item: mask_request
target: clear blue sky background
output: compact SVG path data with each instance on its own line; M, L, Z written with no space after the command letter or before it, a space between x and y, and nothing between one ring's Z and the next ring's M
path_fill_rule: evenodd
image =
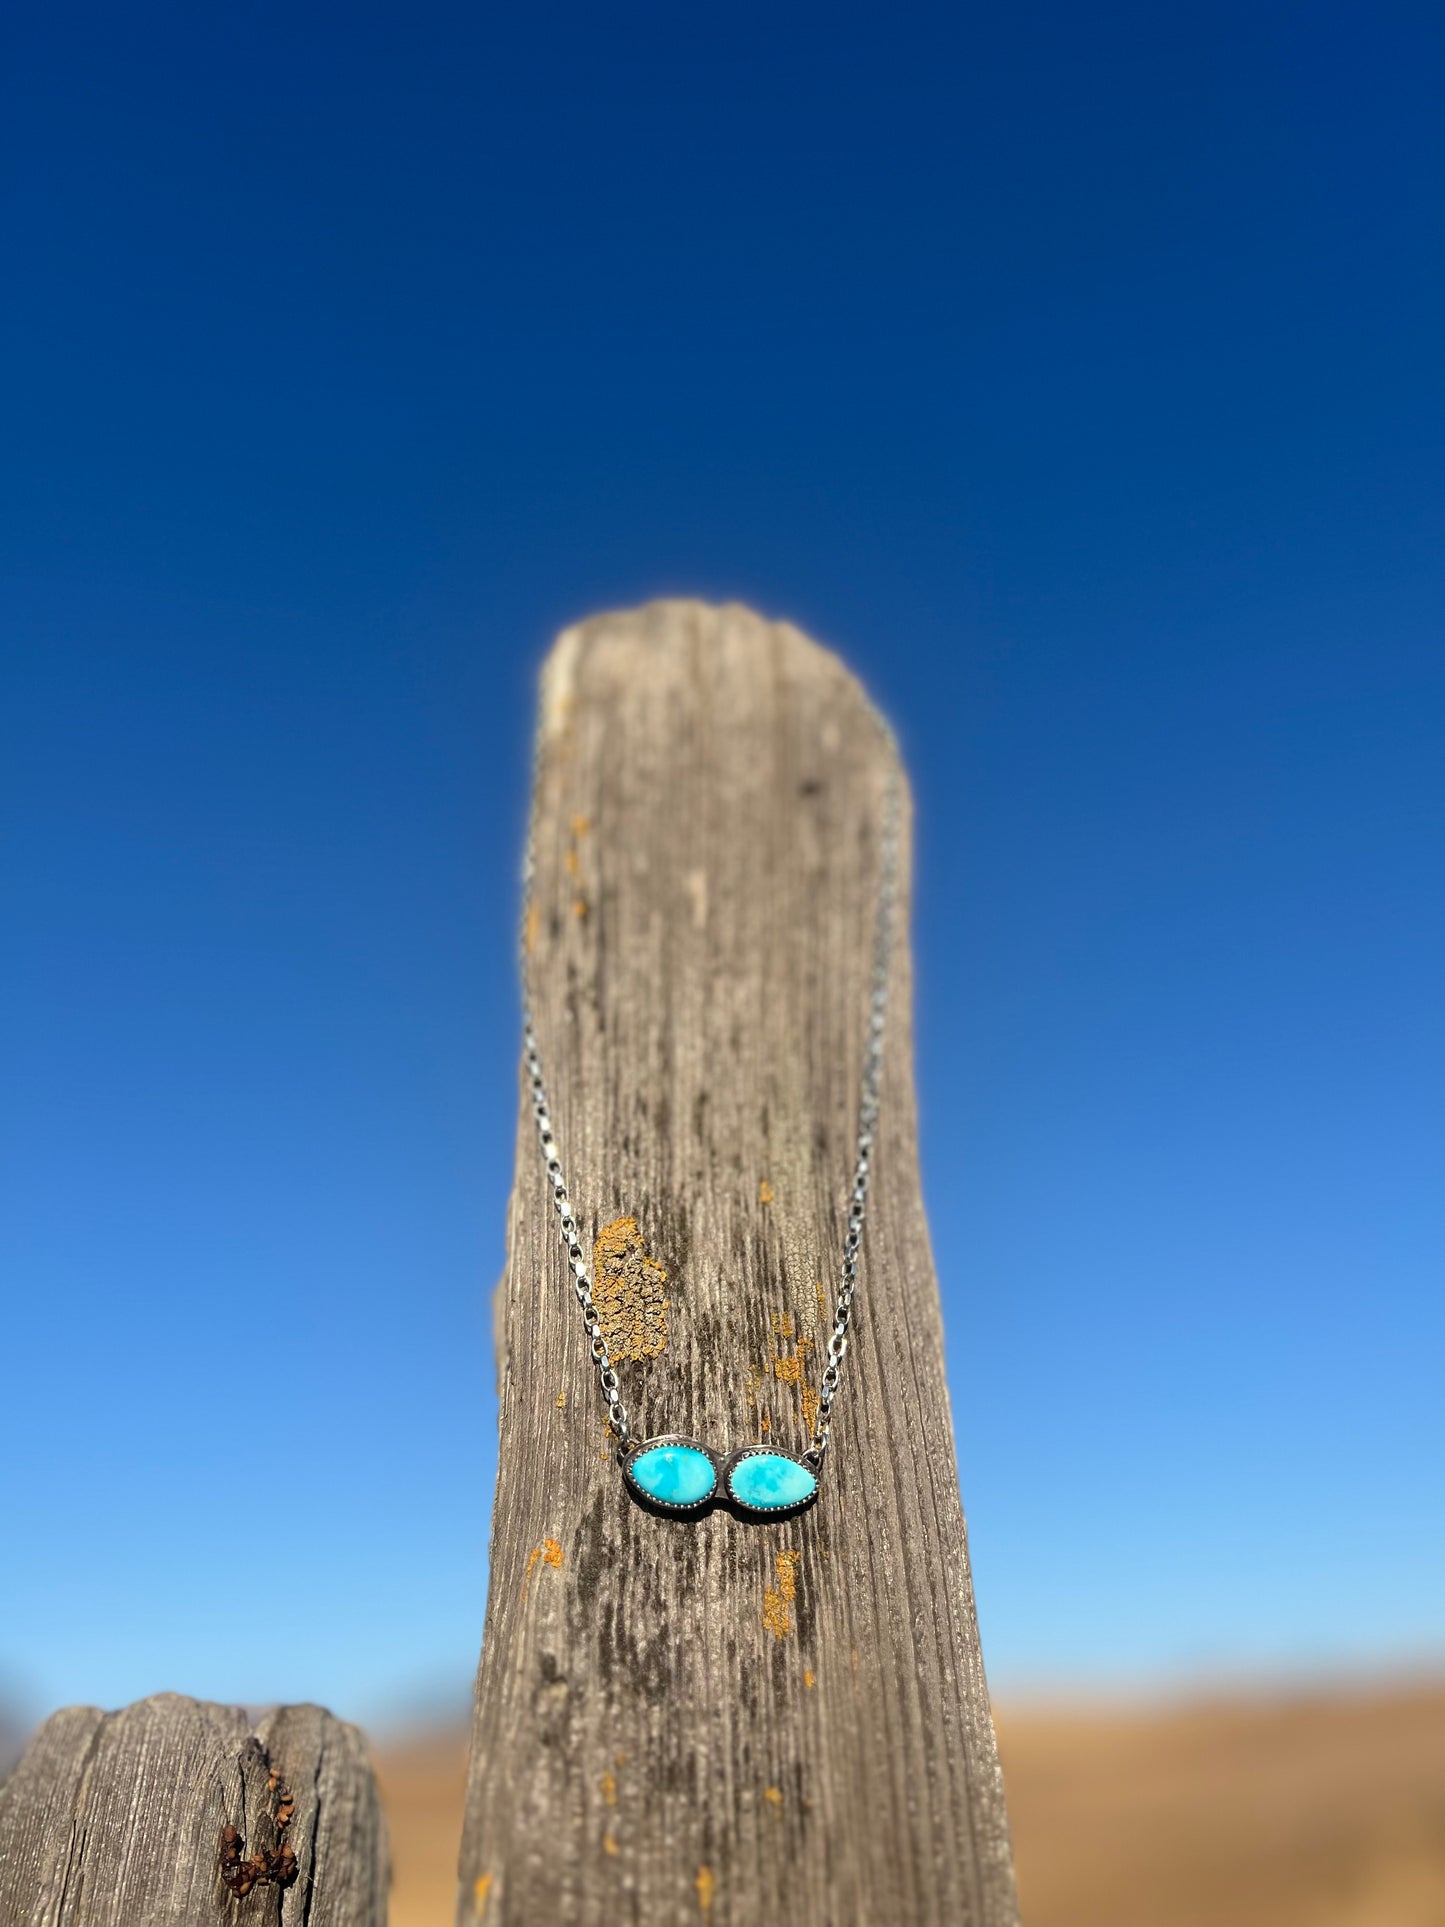
M316 1697L370 1721L464 1695L480 1633L495 1445L486 1297L501 1264L517 1044L511 941L534 667L565 620L667 591L740 598L800 621L852 660L899 726L920 798L919 1063L925 1156L986 1645L996 1683L1112 1685L1427 1662L1442 1655L1445 827L1445 313L1442 14L1430 6L821 7L65 6L9 8L0 59L6 290L0 303L4 1154L0 1694L27 1713L169 1687L220 1698Z

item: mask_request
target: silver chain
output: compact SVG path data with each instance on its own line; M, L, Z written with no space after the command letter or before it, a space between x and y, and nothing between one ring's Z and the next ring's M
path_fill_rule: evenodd
M816 1421L804 1460L819 1472L828 1450L833 1409L847 1349L869 1185L871 1156L878 1113L897 898L897 864L902 801L896 744L889 726L879 718L891 762L883 815L867 1041L861 1082L855 1165L832 1330L817 1397ZM541 1151L601 1394L624 1456L633 1442L630 1423L593 1294L593 1285L565 1180L537 1047L530 993L529 949L533 931L536 826L542 759L541 729L534 744L532 796L524 854L519 952L525 1064Z
M600 1390L623 1454L631 1444L630 1423L593 1294L592 1284L563 1172L536 1044L530 992L528 962L532 922L536 824L542 760L542 738L540 727L534 745L532 794L523 864L522 913L519 942L524 1058L541 1149L573 1281L573 1289L581 1311Z
M884 814L875 923L868 1034L861 1083L855 1166L832 1330L819 1388L817 1412L810 1446L804 1457L819 1472L830 1442L832 1412L849 1343L849 1329L858 1279L858 1259L866 1213L875 1125L878 1116L897 895L897 864L901 809L901 789L896 744L887 725L879 720L892 754Z

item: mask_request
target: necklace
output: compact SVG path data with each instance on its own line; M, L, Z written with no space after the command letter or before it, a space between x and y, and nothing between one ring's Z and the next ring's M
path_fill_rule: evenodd
M724 1455L696 1439L668 1433L640 1440L634 1438L598 1310L550 1112L532 1014L528 934L532 921L537 805L542 750L540 729L534 751L532 799L524 857L520 963L525 1064L542 1158L601 1395L618 1442L621 1471L629 1489L646 1507L668 1515L699 1515L724 1498L745 1518L776 1518L801 1511L815 1501L831 1435L832 1412L848 1347L878 1110L896 906L901 790L896 744L886 721L876 718L891 754L881 829L868 1026L860 1088L856 1153L831 1334L818 1390L816 1414L809 1448L797 1455L771 1446L747 1445Z

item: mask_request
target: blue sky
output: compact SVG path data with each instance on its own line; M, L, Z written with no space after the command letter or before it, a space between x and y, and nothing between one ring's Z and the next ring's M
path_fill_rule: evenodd
M1440 1662L1442 1647L1445 825L1445 267L1440 246L1442 27L1436 10L1354 7L476 10L419 4L360 8L20 8L6 21L0 142L8 292L0 310L0 520L4 1362L0 1697L25 1714L169 1687L220 1699L318 1698L373 1722L464 1697L480 1634L495 1430L486 1300L501 1264L517 1045L511 945L533 675L550 634L577 615L673 591L740 599L801 622L853 662L898 726L919 796L918 1064L925 1162L986 1648L996 1685L1114 1687Z

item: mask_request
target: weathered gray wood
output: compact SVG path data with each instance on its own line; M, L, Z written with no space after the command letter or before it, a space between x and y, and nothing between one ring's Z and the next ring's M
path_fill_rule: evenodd
M245 1712L165 1694L108 1715L91 1708L65 1708L43 1725L0 1790L0 1927L201 1927L210 1922L234 1922L256 1927L384 1927L389 1876L384 1825L363 1736L316 1706L283 1707L254 1728ZM259 1857L271 1869L265 1878L242 1870Z
M501 1448L457 1919L529 1927L543 1922L818 1927L1005 1927L1017 1918L1002 1790L979 1649L944 1374L939 1305L919 1187L911 1061L909 953L898 951L883 1106L852 1347L820 1503L800 1519L747 1525L722 1510L696 1522L657 1519L628 1500L608 1442L523 1095L500 1312ZM880 811L888 754L858 684L827 651L742 609L663 603L586 623L560 637L546 665L532 964L538 1030L575 1209L598 1240L599 1295L636 1432L694 1433L722 1448L765 1439L803 1448L844 1224L866 1011Z

